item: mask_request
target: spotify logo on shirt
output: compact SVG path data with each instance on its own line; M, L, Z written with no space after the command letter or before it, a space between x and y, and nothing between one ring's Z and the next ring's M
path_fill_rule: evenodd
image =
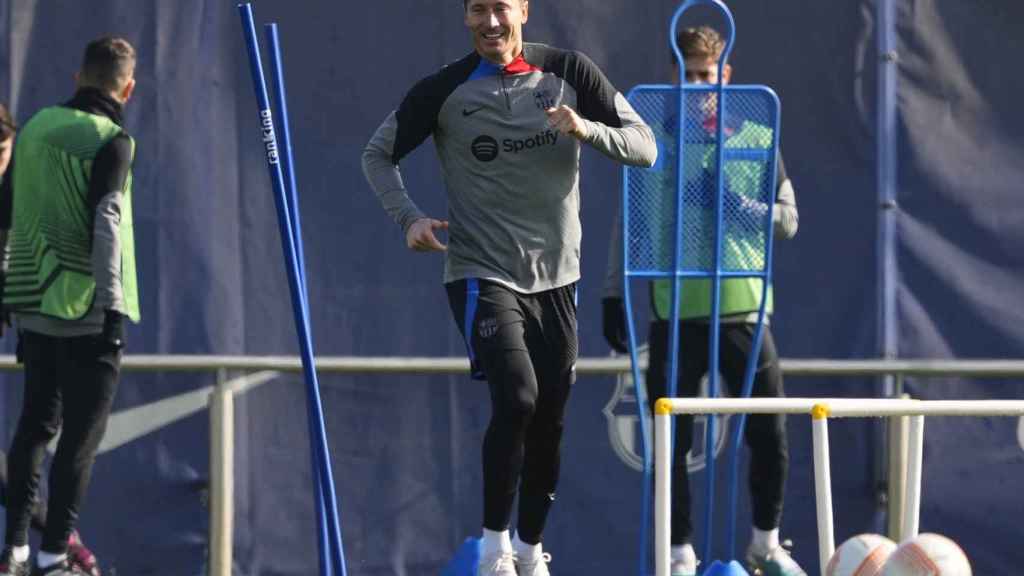
M472 153L476 159L482 162L492 162L498 155L498 141L491 136L483 135L478 137L472 142L471 147Z

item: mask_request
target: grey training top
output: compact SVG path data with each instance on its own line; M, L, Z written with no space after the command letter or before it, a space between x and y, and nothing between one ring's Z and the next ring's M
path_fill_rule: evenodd
M658 153L652 132L592 61L584 55L539 44L526 44L521 56L505 67L497 66L474 52L417 83L378 129L364 150L362 161L364 173L387 212L405 232L415 220L426 217L408 196L398 166L399 161L432 134L448 192L449 246L446 256L445 283L467 278L489 279L522 293L534 293L567 285L579 279L581 228L579 217L579 140L549 128L545 110L565 104L575 110L587 124L587 143L614 160L637 166L652 166Z

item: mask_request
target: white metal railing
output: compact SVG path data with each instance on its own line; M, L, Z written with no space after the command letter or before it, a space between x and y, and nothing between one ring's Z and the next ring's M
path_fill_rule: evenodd
M903 360L877 360L781 359L780 366L785 376L881 376L885 375L934 377L957 376L980 378L1003 378L1024 377L1024 360L933 360L925 359ZM133 371L207 371L226 370L249 371L270 370L296 372L301 370L300 359L294 356L162 355L127 355L123 362L123 369ZM463 357L375 357L341 356L337 357L321 357L317 359L317 370L326 373L405 373L428 374L468 372L469 362ZM585 375L629 373L630 369L629 356L580 358L577 364L577 373ZM0 355L0 370L13 370L20 368L12 355Z
M246 388L227 385L226 372L297 372L301 371L301 361L295 356L161 355L126 355L122 365L124 371L167 372L213 372L218 374L218 384L211 393L209 408L211 426L210 449L210 576L230 576L232 563L233 478L233 397ZM782 359L779 366L786 377L853 377L891 376L999 378L1024 378L1024 360L866 360ZM348 357L317 357L317 370L322 373L361 374L468 374L469 362L463 357ZM629 356L580 358L577 365L579 375L614 375L630 373ZM897 474L896 481L890 483L889 512L902 513L903 483L905 476ZM900 418L896 418L892 430L896 448L890 451L890 457L898 464L900 456ZM13 355L0 355L0 371L20 370ZM892 467L898 473L901 465Z
M671 418L677 414L807 414L812 415L815 488L820 569L823 575L835 549L832 513L832 501L827 423L829 418L856 417L911 416L909 455L906 464L907 479L902 540L917 536L919 524L924 425L924 416L1024 416L1024 400L977 400L931 401L905 399L849 398L757 398L733 399L715 398L677 399L660 398L655 406L655 524L656 576L669 576L670 558L671 492Z

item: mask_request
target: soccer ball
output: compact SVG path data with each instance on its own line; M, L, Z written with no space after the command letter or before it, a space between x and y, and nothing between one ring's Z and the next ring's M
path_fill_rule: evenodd
M925 533L900 545L886 563L881 574L885 576L972 576L972 570L964 552L953 540L939 534Z
M882 568L886 561L897 547L893 541L883 536L875 534L860 534L849 539L836 549L826 569L825 576L877 576L881 574Z

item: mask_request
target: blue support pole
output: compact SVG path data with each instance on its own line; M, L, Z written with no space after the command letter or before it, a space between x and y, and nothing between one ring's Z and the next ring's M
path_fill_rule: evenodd
M719 0L688 0L676 11L670 26L670 41L680 69L680 97L682 101L685 61L675 39L677 25L684 11L692 6L706 4L717 8L721 11L727 27L726 36L726 45L719 58L718 65L718 82L716 86L716 153L715 158L716 190L714 208L714 251L712 275L709 356L709 382L708 397L717 397L718 393L720 314L722 201L724 153L723 120L725 114L724 86L722 82L722 71L732 49L735 37L735 22L727 6ZM709 413L706 417L705 438L705 479L706 497L704 519L704 544L702 552L704 560L712 558L712 547L714 539L715 455L716 417ZM678 353L678 295L679 273L677 268L673 286L673 301L672 305L673 325L670 341L671 350L670 391L674 397L676 388ZM684 106L680 101L679 124L679 137L677 141L677 194L681 186L684 169L681 144L684 122ZM677 213L676 230L677 252L680 240L681 210Z
M709 381L708 398L718 397L720 338L720 306L722 230L722 195L724 176L723 172L725 139L723 133L723 119L725 112L724 87L722 83L722 71L727 53L724 51L719 62L717 91L716 130L716 148L715 167L716 181L714 209L714 249L711 300L709 363ZM706 489L704 558L712 558L712 553L716 470L715 465L715 442L717 418L714 414L707 414L705 430L705 473Z
M638 340L635 328L635 316L633 312L631 284L627 276L624 280L624 304L626 312L631 365L636 401L638 408L643 461L640 536L640 545L638 559L638 576L647 576L649 551L647 546L651 514L652 448L646 413L648 402L645 387L642 383L637 352ZM623 203L623 235L624 262L628 262L628 242L625 237L629 221L629 203L625 191Z
M239 4L238 8L246 41L254 87L258 105L260 126L264 143L281 233L282 248L285 256L294 317L297 328L307 392L308 410L312 428L315 432L310 439L315 467L323 490L318 491L325 500L330 548L330 565L335 575L346 576L335 492L317 377L300 264L301 244L297 245L289 213L287 196L278 148L252 12L251 4Z
M878 297L878 322L881 353L885 359L897 358L898 329L895 316L896 308L896 283L897 261L895 252L897 205L897 110L896 106L897 60L895 33L895 16L893 0L877 0L876 5L878 24L878 46L879 50L876 141L877 181L880 223L877 241L879 286Z
M896 283L898 268L896 245L898 207L897 196L897 75L898 57L895 32L896 22L894 0L875 0L878 64L876 134L876 183L878 198L878 219L876 245L876 299L878 351L881 358L888 360L898 358L897 289ZM874 426L876 441L874 469L874 488L879 491L879 502L887 501L882 493L888 483L888 444L886 440L886 422L882 421ZM878 383L879 395L883 397L896 397L901 393L895 377L887 374Z
M762 277L762 286L757 321L751 350L747 360L741 397L746 398L751 397L754 378L759 361L759 356L763 340L766 315L766 306L773 265L774 243L771 238L766 238L765 268ZM728 484L729 488L729 509L727 534L728 542L728 557L736 560L736 525L738 510L738 477L740 465L739 455L748 414L741 414L737 417L731 444L731 453ZM773 124L778 128L774 131L772 149L778 151L781 122L781 113L775 118ZM777 183L778 155L772 163L768 182ZM765 220L762 224L762 229L772 231L772 210L768 209L764 216ZM773 187L766 205L774 207L777 190Z
M622 199L622 225L621 229L623 268L623 294L629 344L628 349L631 361L631 369L638 412L640 429L642 461L643 466L642 471L640 541L638 560L638 576L648 576L648 557L649 553L647 545L651 512L652 446L647 419L646 407L648 403L645 385L641 384L642 380L639 368L638 341L635 326L635 318L632 301L632 288L628 271L628 265L630 261L629 242L628 235L630 228L631 215L628 188L624 187ZM623 166L622 171L623 182L628 182L628 167Z

